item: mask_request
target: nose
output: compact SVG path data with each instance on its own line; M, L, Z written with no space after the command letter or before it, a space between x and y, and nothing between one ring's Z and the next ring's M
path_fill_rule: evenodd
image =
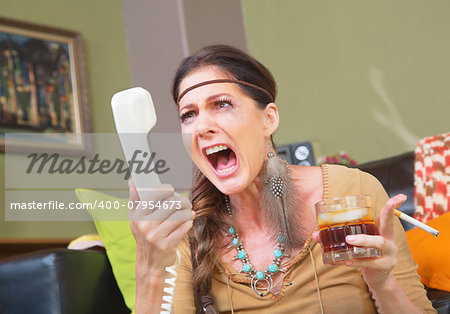
M206 137L217 133L218 129L215 118L207 112L203 112L198 116L197 121L197 135L200 137Z

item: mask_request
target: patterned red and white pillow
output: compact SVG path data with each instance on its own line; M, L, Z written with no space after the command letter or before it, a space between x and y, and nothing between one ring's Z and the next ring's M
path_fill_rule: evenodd
M449 183L450 179L450 132L439 135L424 138L417 143L415 151L415 202L416 208L414 218L415 218L425 223L430 220L437 217L450 210L450 188Z

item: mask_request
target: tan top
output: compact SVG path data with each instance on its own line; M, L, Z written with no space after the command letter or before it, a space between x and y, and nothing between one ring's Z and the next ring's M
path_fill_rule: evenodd
M268 294L264 297L257 296L250 286L250 280L247 276L240 274L228 264L223 262L214 269L210 294L213 298L216 309L221 313L231 313L232 309L237 313L321 313L321 302L325 313L376 313L377 309L369 291L360 273L356 268L344 266L331 266L323 264L321 246L311 238L302 250L289 263L281 291L278 295ZM373 207L376 215L380 212L388 198L381 184L372 176L361 171L340 166L322 165L323 179L324 199L348 195L372 195ZM427 297L424 289L416 272L417 267L411 256L404 231L400 223L396 217L395 224L395 237L398 250L397 266L393 269L393 274L412 302L427 313L436 313ZM176 283L174 302L174 313L194 313L195 309L192 283L190 249L185 240L180 246L182 258L180 266L176 269L178 276Z

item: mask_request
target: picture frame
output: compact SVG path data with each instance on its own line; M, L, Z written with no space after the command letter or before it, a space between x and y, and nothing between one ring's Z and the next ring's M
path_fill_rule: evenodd
M90 151L90 142L87 135L90 131L90 121L82 38L79 32L48 26L41 25L0 17L0 150L8 152L55 151L69 155L80 155Z

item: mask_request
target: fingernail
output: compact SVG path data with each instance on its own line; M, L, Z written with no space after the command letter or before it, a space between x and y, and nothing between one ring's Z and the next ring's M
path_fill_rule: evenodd
M196 212L194 211L192 211L193 217L197 216L196 215Z
M353 242L357 239L356 238L355 236L349 235L350 236L346 236L346 242Z

